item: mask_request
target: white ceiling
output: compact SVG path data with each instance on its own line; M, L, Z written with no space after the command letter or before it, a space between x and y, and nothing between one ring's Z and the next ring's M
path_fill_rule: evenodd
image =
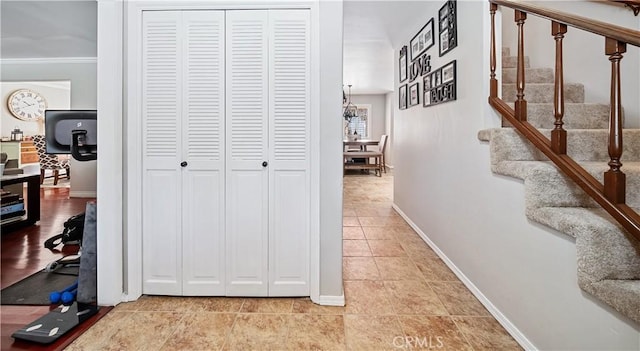
M32 58L95 57L97 52L97 2L93 0L49 1L14 1L0 0L0 42L1 46L0 59ZM353 84L353 94L379 94L393 91L393 83L395 66L393 49L419 28L406 28L403 23L415 23L418 18L425 15L426 0L400 1L344 0L344 85Z
M357 94L383 94L394 90L394 72L396 65L394 61L394 47L398 47L404 41L408 43L409 37L420 28L407 28L406 23L415 23L421 16L427 18L426 11L428 0L399 1L344 0L344 37L343 60L343 81L345 86L352 84L352 93Z
M1 0L0 5L0 39L1 48L0 57L4 59L28 58L93 57L97 56L97 2L89 0L63 1L11 1Z

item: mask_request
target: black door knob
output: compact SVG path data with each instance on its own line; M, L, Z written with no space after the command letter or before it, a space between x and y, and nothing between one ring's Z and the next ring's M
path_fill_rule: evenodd
M182 161L180 164L181 167L185 167L189 164L185 161Z
M262 164L263 167L267 167L268 166L268 162L267 161L263 161Z

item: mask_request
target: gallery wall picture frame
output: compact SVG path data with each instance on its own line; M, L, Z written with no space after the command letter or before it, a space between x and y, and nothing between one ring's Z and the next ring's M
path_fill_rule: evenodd
M432 17L411 40L409 49L410 51L410 60L413 61L417 59L424 52L434 45L434 28L433 19Z
M403 84L405 85L401 85L399 89L399 105L398 105L400 110L403 110L407 108L407 84Z
M456 0L448 0L440 9L438 13L439 41L439 56L443 56L457 46L457 13Z
M423 77L423 107L428 107L447 102L453 101L457 99L456 66L457 61L454 60L428 74Z
M416 83L410 86L409 89L409 106L414 106L419 104L419 82L416 82Z
M399 65L399 80L400 82L404 82L408 77L408 72L407 51L407 47L406 45L400 50Z

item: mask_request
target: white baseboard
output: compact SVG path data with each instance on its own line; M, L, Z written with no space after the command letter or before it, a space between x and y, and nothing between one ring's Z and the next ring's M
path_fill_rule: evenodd
M394 202L393 207L418 234L432 249L454 273L491 314L522 347L526 350L538 350L519 329L487 298L471 281L438 247Z
M339 296L335 296L321 295L319 296L319 300L314 302L320 305L329 306L345 306L345 299L344 292L343 294Z
M75 191L71 190L69 194L69 197L74 198L96 198L96 191Z

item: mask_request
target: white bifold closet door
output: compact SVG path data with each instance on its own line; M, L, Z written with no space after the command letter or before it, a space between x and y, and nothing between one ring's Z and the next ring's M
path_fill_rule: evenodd
M150 294L184 295L271 296L309 296L310 170L310 10L239 10L235 11L150 11L143 14L142 100L143 128L143 292Z
M227 257L227 296L309 296L310 164L309 97L309 12L305 10L256 11L227 11L227 86Z
M226 59L227 65L226 88L226 111L227 123L226 136L228 141L226 171L227 179L227 295L268 296L268 171L269 167L268 138L268 11L227 11L226 16Z
M143 165L143 293L178 295L225 295L224 243L225 194L224 165L225 150L224 63L224 11L144 11L143 16L142 67Z
M310 217L311 207L310 167L311 163L310 118L310 12L306 10L269 11L269 160L269 296L309 296L309 269Z

